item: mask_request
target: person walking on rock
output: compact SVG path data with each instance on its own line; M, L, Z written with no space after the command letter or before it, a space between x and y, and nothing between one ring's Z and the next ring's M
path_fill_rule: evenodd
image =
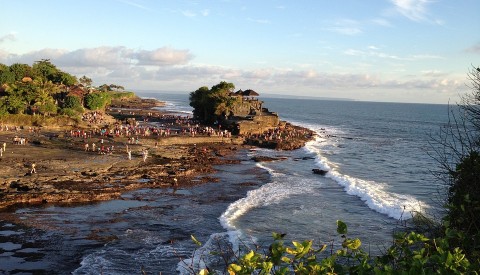
M31 169L30 173L32 174L36 173L36 164L34 163L31 164Z

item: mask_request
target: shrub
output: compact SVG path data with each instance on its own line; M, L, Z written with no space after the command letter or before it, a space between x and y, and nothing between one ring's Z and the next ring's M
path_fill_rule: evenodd
M85 96L85 105L88 109L93 110L97 110L102 109L106 108L104 107L111 102L111 98L109 94L105 92L100 92L96 93L92 93Z
M76 110L69 108L63 108L62 110L61 108L60 114L62 115L66 115L66 116L74 118L79 116L79 114Z
M314 247L313 241L309 240L302 242L293 241L291 245L285 245L283 239L284 235L273 233L274 241L270 246L267 253L263 253L253 250L239 256L226 267L228 274L372 274L478 274L479 266L478 261L471 263L461 248L450 245L451 239L461 236L455 230L447 229L443 238L430 239L423 235L415 232L397 234L391 247L387 248L384 254L377 257L373 257L363 250L361 240L347 237L347 225L341 221L337 221L337 232L341 238L341 249L328 251L327 247L333 247L333 243ZM204 268L198 274L209 274L208 268Z
M75 96L67 96L64 101L64 108L76 109L80 107L82 107L81 101L79 97Z

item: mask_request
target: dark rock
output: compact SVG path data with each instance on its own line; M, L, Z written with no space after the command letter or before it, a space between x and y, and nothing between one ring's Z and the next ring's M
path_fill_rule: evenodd
M314 169L312 169L312 172L315 174L324 175L329 172L326 170L324 170L316 168Z
M281 159L276 157L260 156L255 156L250 159L256 162L266 162L279 160Z

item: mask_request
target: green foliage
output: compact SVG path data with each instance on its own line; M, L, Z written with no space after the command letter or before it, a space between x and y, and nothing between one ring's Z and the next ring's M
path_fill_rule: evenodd
M91 93L86 95L85 98L85 105L88 109L93 110L95 110L104 109L107 104L110 104L111 100L111 98L109 94L105 92L97 92L95 93Z
M474 151L463 158L456 168L456 171L452 172L452 176L454 180L448 191L448 202L451 206L449 209L449 217L450 225L469 234L480 232L480 154Z
M124 87L119 85L113 84L102 84L102 85L98 87L98 89L105 92L112 91L118 92L119 91L123 91L124 89Z
M67 86L71 86L78 82L77 78L76 77L69 74L68 73L59 71L54 76L54 80L52 80L56 83L63 84Z
M374 258L361 249L361 240L346 237L347 225L341 221L337 221L337 230L342 240L341 247L335 251L327 251L327 243L314 248L313 241L309 240L302 242L293 241L291 246L283 244L283 235L274 233L274 242L270 245L269 252L265 254L252 250L240 256L233 262L228 265L227 270L229 274L359 274L478 274L480 265L471 263L461 248L451 246L450 242L453 237L457 238L458 234L450 230L443 238L430 239L423 235L414 232L408 233L402 233L395 236L393 245L387 249L383 255Z
M73 76L58 69L55 65L51 63L49 59L42 59L41 61L37 61L33 64L32 68L33 74L35 79L45 82L51 81L53 83L59 84L63 84L69 86L74 85L77 81L76 77Z
M3 64L0 64L0 86L3 84L10 83L14 83L15 81L15 75L10 69L10 67Z
M60 70L47 59L43 59L35 62L32 67L26 64L16 63L9 66L0 63L0 85L5 89L4 93L0 94L0 118L14 121L12 115L22 117L20 125L25 120L25 125L30 124L55 123L47 118L58 113L66 116L56 116L50 118L71 124L78 120L79 116L84 111L83 102L88 109L96 110L105 108L107 104L110 104L112 97L120 98L135 97L135 94L131 92L124 92L124 87L112 84L106 86L110 90L114 88L115 92L103 93L94 92L85 96L83 101L79 98L66 96L67 88L79 82L76 77ZM84 75L80 80L83 85L90 86L93 81ZM44 118L40 121L37 115L28 120L23 119L23 114L35 115L38 114L43 114ZM28 76L32 79L23 79Z
M7 111L10 113L17 114L21 114L25 112L27 108L28 104L32 99L29 89L22 89L25 88L21 86L11 85L6 89L7 95L3 98Z
M72 118L78 118L80 113L76 110L71 108L64 108L60 110L60 114L63 115L65 115Z
M48 59L42 59L41 61L37 61L33 64L32 68L35 79L39 79L43 81L44 82L50 81L54 81L55 80L55 76L59 70L57 69L55 65L51 63Z
M25 77L32 77L33 75L32 69L29 65L25 64L15 63L10 66L10 71L14 74L15 78L15 81L20 81Z
M63 106L64 108L68 108L76 110L80 110L82 107L83 109L82 104L80 98L76 96L67 96L64 101Z
M90 87L92 84L92 79L84 75L85 76L82 76L79 80L80 84L85 85L83 86Z
M132 98L136 97L135 93L133 92L111 92L109 93L112 99L117 99L128 98Z
M190 94L190 106L194 108L193 113L194 117L203 121L206 123L212 123L223 119L225 115L229 114L232 107L238 99L230 96L235 87L233 83L228 83L223 81L209 89L205 86L198 89Z
M0 98L0 118L2 118L8 115L9 114L8 109L8 104L5 97L1 97L3 98Z
M213 104L210 103L212 103L209 99L210 90L205 86L204 86L189 94L191 95L189 97L190 102L190 106L194 108L193 112L193 116L198 119L200 119L204 121L208 121L211 114L211 109L213 109Z
M479 152L473 151L462 159L456 167L456 170L451 172L453 180L448 191L448 207L447 214L445 218L446 223L452 228L462 232L465 238L458 241L462 243L462 247L466 250L467 254L480 258L480 156Z
M58 109L58 108L54 101L53 100L49 100L39 105L38 110L41 113L39 114L48 115L56 114Z

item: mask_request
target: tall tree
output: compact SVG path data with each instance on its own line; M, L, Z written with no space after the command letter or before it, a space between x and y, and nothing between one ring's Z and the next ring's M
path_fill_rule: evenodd
M15 81L15 75L10 69L10 67L4 64L0 64L0 86L4 84L14 83Z
M84 85L86 87L90 87L92 84L92 79L84 75L85 76L82 76L79 80L80 84Z
M447 187L446 197L447 213L445 217L446 224L451 228L458 230L464 234L463 247L467 254L480 260L480 68L472 68L468 74L470 92L464 95L457 109L452 109L450 113L450 119L447 125L441 128L441 133L439 137L434 139L434 149L439 148L434 156L443 169L438 173Z
M51 63L49 59L43 59L39 61L37 61L33 64L32 68L35 78L39 78L43 80L44 81L55 81L56 76L59 71L55 65Z
M208 121L210 116L211 116L211 109L214 107L210 104L212 103L209 97L210 92L209 88L205 86L201 87L195 91L190 93L189 99L190 101L190 106L194 108L193 113L194 117L203 121Z
M223 119L224 116L228 114L237 98L229 96L235 88L234 84L223 81L209 89L206 87L202 87L198 89L190 94L190 104L194 109L194 116L206 123L213 123Z
M33 76L32 69L29 65L25 64L17 63L15 63L10 66L10 70L15 76L15 81L20 81L25 77L31 77Z

